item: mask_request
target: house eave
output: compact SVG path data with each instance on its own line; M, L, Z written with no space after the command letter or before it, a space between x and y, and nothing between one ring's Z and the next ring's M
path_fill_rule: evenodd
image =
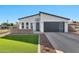
M19 18L17 19L19 20L27 18L38 15L40 14L33 14L35 15L27 16Z
M70 20L69 18L64 17L56 15L43 12L40 11L38 14L30 15L32 16L27 16L19 18L17 19L19 20L27 18L34 16L39 15L42 13L42 14L46 14L51 16L58 17L63 19Z

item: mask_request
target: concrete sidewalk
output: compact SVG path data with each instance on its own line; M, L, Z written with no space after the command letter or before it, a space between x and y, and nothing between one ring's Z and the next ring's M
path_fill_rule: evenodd
M1 34L0 33L0 37L2 37L11 33L9 32Z

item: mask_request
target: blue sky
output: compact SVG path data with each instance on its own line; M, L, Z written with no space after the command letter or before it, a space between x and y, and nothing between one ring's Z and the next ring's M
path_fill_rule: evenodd
M15 23L19 17L20 19L21 17L30 15L38 13L40 11L48 13L57 15L66 17L74 20L79 21L79 5L0 5L0 23L5 22L8 20L8 22L10 22Z

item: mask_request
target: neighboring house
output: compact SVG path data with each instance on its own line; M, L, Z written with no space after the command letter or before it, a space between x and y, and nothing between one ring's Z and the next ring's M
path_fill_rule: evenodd
M70 23L69 25L74 29L77 31L79 31L79 22L75 22L77 23Z
M40 13L29 16L24 17L17 19L19 20L18 25L19 23L19 29L32 29L34 33L35 32L68 32L68 21L71 19L60 16L55 15L43 12L38 12Z
M9 27L5 25L0 25L0 29L8 29Z

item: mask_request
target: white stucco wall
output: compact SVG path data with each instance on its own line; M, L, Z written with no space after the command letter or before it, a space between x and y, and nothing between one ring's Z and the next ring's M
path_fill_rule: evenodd
M61 18L49 15L45 14L41 14L41 22L63 22L68 21L68 20Z
M44 32L44 22L65 22L64 25L64 30L65 28L64 32L68 32L68 22L69 20L64 19L57 17L44 14L40 14L41 18L40 16L41 21L40 19L41 26L41 30L40 28L41 32Z
M31 17L25 18L20 20L19 22L35 22L35 19L40 17L38 16L40 15L36 15Z
M40 22L40 27L41 25L40 29L40 32L44 32L44 22Z
M31 27L31 23L33 23L33 31L36 31L36 23L35 19L40 17L38 16L40 15L36 15L31 17L30 17L19 20L19 29L22 29L21 26L22 28L21 24L23 21L24 25L24 29L26 29L26 24L28 21L29 25L28 24L29 28L30 29L31 29L30 25Z
M65 28L64 32L68 32L68 22L65 22L64 25L64 30Z
M21 27L21 23L17 23L19 24L19 29L23 29Z
M36 29L36 22L33 22L33 30L35 33Z

